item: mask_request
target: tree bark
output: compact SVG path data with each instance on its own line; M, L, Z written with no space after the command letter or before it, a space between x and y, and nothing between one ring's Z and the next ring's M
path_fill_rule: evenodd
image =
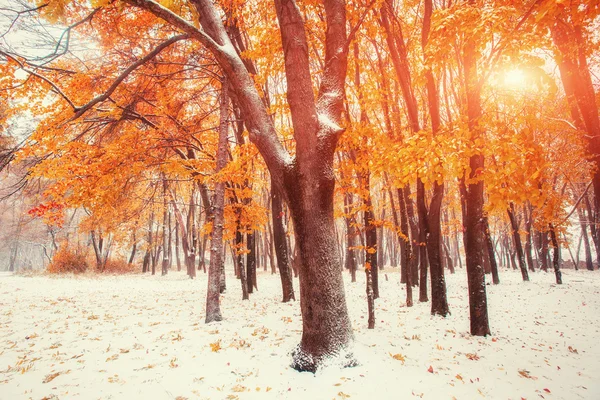
M356 254L356 237L357 235L356 228L353 224L353 220L350 216L352 209L352 193L344 193L344 218L346 226L346 247L345 268L348 269L351 275L351 282L356 282L356 273L358 265Z
M500 284L498 268L494 250L494 245L492 240L491 235L488 218L487 216L484 216L484 220L485 238L486 242L487 250L489 257L491 272L492 276L493 284Z
M528 201L527 204L523 207L523 211L525 219L525 228L526 232L525 247L525 254L529 270L534 273L535 269L532 252L532 229L533 211L531 206Z
M170 242L168 240L168 213L167 190L167 182L165 177L163 173L162 179L163 183L163 218L162 225L163 232L162 236L163 246L163 256L161 268L161 275L163 276L168 273L169 259L169 255L168 246L170 246Z
M275 246L275 252L277 260L277 265L281 280L283 297L282 302L288 302L295 299L292 274L286 239L286 235L283 220L284 215L283 210L283 200L276 185L272 181L271 186L271 206L273 226L273 239Z
M555 230L552 224L549 224L549 230L553 248L554 249L553 254L553 264L555 275L557 285L558 284L562 284L562 274L560 270L560 249L557 238Z
M583 211L578 206L577 210L580 223L585 252L586 262L586 268L591 271L593 271L593 265L591 253L591 249L587 232L587 225Z
M254 290L254 284L256 272L256 253L255 232L251 231L246 234L246 243L248 251L246 258L247 278L247 290L249 294L252 294Z
M529 281L529 278L523 250L519 230L519 224L516 219L514 204L511 202L507 210L510 221L512 230L512 234L517 255L519 266L522 276L523 281Z
M208 282L206 304L206 323L222 320L220 305L220 270L222 265L223 247L224 213L225 181L220 180L215 183L214 199L212 205L213 226L211 238L211 244L210 261L208 273ZM226 166L228 157L228 120L229 110L228 81L226 77L222 77L222 81L220 105L220 119L216 169L217 174Z
M484 167L484 158L483 154L478 153L471 156L469 160L470 173L466 199L466 222L465 226L466 232L465 248L468 280L471 334L478 336L485 336L490 334L487 306L487 301L485 281L485 274L483 268L483 240L485 236L483 230L483 197L484 183L480 176ZM466 90L468 127L471 134L471 142L474 144L483 139L482 130L479 123L482 114L480 94L481 88L477 71L477 38L471 34L465 41L463 49L463 60ZM475 0L469 0L468 5L472 7L475 5Z

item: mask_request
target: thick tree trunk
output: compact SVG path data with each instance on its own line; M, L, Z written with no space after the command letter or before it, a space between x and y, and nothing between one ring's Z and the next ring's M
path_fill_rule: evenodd
M271 206L273 226L273 239L275 246L275 252L277 259L277 264L281 280L282 287L283 303L288 302L295 299L292 274L286 240L285 228L283 222L284 213L283 212L283 200L276 185L272 181L271 186Z
M347 347L353 337L351 325L346 306L340 256L335 241L333 209L333 197L334 179L333 174L320 174L296 174L288 179L286 187L288 195L300 260L299 265L301 307L303 324L302 340L294 354L293 367L299 370L314 371L327 357L347 353ZM346 356L348 364L354 363L350 355Z
M513 238L520 270L521 272L523 281L529 281L529 278L523 250L519 230L519 224L516 219L515 210L513 203L510 203L507 212L510 220Z
M593 83L587 59L588 53L581 26L575 25L559 13L556 17L555 23L550 25L551 36L558 51L556 59L565 92L573 119L578 129L587 131L585 138L588 143L589 150L593 157L592 161L596 162L597 166L592 178L594 190L594 200L595 218L600 214L600 117Z

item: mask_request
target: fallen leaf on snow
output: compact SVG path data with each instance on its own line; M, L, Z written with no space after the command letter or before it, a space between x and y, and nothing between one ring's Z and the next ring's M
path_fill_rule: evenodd
M405 357L401 354L397 354L391 355L393 354L389 353L391 357L397 360L402 362L403 365L405 362Z
M43 381L43 383L48 383L55 379L57 377L62 374L67 374L71 371L69 370L65 371L61 371L54 373L46 375L46 376Z

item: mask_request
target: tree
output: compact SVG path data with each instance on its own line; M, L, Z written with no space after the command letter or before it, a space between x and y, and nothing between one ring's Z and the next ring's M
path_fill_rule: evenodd
M354 364L353 356L348 353L353 337L346 306L341 270L341 261L336 244L333 213L333 197L335 182L333 171L333 157L336 144L343 130L342 125L343 96L347 65L348 42L345 0L325 0L323 4L326 26L324 67L317 94L313 93L307 40L303 15L294 0L276 0L275 5L284 55L288 105L290 109L296 147L294 157L284 148L278 138L275 126L247 68L232 42L224 25L217 5L207 0L192 0L186 4L188 10L195 10L189 16L196 18L201 29L182 17L152 0L126 0L128 4L155 15L185 34L173 37L155 48L125 72L129 73L155 56L175 41L191 39L201 43L209 50L229 82L252 142L256 145L264 159L274 182L283 195L291 212L300 258L300 288L303 331L301 343L294 353L293 367L302 370L313 371L329 357L342 357L344 364ZM76 106L66 95L62 96L72 108L70 119L74 120L107 99L128 74L123 74L108 91L83 106ZM50 17L59 17L69 10L62 1L54 0L44 10ZM111 7L107 2L99 1L95 5Z

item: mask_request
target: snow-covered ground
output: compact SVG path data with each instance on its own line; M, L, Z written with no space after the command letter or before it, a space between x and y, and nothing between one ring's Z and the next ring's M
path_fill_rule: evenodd
M354 285L347 280L346 291L356 338L355 354L362 365L346 369L330 367L314 374L297 372L289 368L289 353L301 338L300 303L281 304L279 275L258 274L259 291L243 302L238 281L228 275L228 291L222 298L223 322L204 325L206 278L201 272L193 282L180 273L158 276L89 276L69 277L0 275L0 399L78 398L83 399L290 399L479 399L600 399L600 271L565 271L563 286L555 286L553 274L534 273L530 283L522 283L518 272L501 271L501 286L487 286L492 337L470 337L465 270L447 276L451 316L445 319L429 316L429 302L408 309L404 305L404 288L399 285L398 269L387 269L380 275L381 297L376 303L377 329L366 330L366 300L363 273Z

